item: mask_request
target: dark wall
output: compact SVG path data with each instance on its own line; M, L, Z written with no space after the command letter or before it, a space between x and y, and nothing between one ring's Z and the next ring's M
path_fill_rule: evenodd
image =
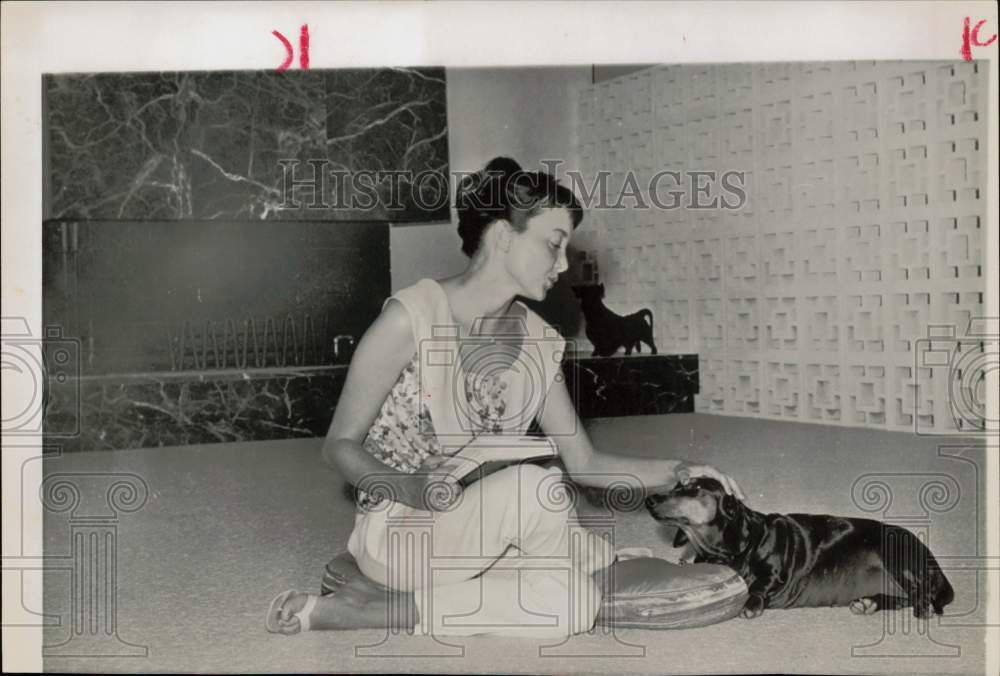
M342 333L358 338L378 313L390 291L387 223L260 222L203 222L52 221L44 224L43 309L46 324L63 326L64 334L81 339L81 375L199 369L326 365L339 362L333 339Z
M448 172L446 100L444 69L397 69L328 71L74 74L45 77L47 220L44 225L43 312L46 321L81 341L81 375L198 369L328 365L339 361L333 338L340 334L358 338L390 293L389 222L437 222L448 216L447 182L411 182L417 175ZM370 208L349 202L353 196L375 198Z

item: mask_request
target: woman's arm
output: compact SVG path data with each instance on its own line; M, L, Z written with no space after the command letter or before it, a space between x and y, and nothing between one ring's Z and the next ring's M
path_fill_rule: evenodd
M393 499L423 509L423 505L413 504L423 487L424 477L400 472L384 464L363 449L362 444L387 395L410 360L416 348L408 315L399 302L393 301L387 304L380 315L364 334L355 349L348 371L322 451L324 460L360 489L378 484L394 492Z
M705 476L717 479L727 491L743 500L743 495L737 483L730 477L707 465L697 465L681 460L641 458L600 453L595 450L578 416L565 385L562 381L556 380L550 387L546 397L540 424L544 433L555 441L567 470L574 481L580 484L602 488L627 485L635 489L642 490L656 486L672 486L679 481L684 482L698 476Z

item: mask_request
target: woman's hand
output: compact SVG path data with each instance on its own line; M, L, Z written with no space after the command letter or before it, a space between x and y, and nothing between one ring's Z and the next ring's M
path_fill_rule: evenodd
M448 511L460 500L463 492L462 486L455 482L445 481L446 471L439 469L450 457L446 455L431 455L424 460L416 473L405 475L402 482L401 501L414 508L429 511Z
M419 473L430 473L437 469L448 461L452 457L447 455L442 454L440 455L428 455L422 462L417 471Z
M714 479L722 485L727 494L731 494L741 501L745 501L745 497L738 483L731 477L727 475L710 465L699 465L682 462L676 472L678 480L683 484L687 484L694 479L700 477L704 477Z

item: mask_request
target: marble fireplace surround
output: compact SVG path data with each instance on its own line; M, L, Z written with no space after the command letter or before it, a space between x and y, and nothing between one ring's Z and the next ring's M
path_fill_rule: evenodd
M136 448L325 435L344 382L348 358L325 355L307 362L267 359L268 363L210 370L211 362L171 348L183 322L279 316L289 307L314 318L321 307L339 309L331 334L360 334L341 319L346 315L367 326L388 291L388 223L447 221L448 208L433 182L396 192L401 204L379 183L377 208L360 210L339 204L315 205L310 178L315 160L337 171L448 172L448 142L444 69L390 69L332 71L76 74L45 76L45 197L44 320L63 332L45 345L46 353L68 344L78 359L49 374L44 421L46 441L67 451ZM692 411L698 386L696 355L591 358L573 355L562 364L582 418ZM278 274L298 255L304 277L323 287L318 290ZM285 200L285 161L297 162L291 178L300 185L291 202ZM330 255L367 271L339 276L330 271ZM343 313L343 298L361 298L368 305L354 312Z
M448 174L446 80L444 68L385 68L294 71L234 71L74 74L45 75L43 82L45 113L45 217L72 220L282 220L430 222L448 218L448 185L433 176ZM334 175L356 175L368 173L364 187L339 191Z
M337 355L340 337L360 335L389 293L389 225L448 220L448 185L439 181L408 182L408 177L449 174L445 69L441 67L275 71L56 74L43 77L44 135L43 320L56 331L43 344L49 368L44 419L45 440L66 450L113 449L324 434L342 386L348 355ZM340 192L333 176L368 176L377 199L366 207L350 202L352 191ZM240 362L234 346L260 334L263 341L249 352L258 358ZM222 363L212 349L197 349L220 336ZM284 345L297 346L296 357L285 360ZM50 357L70 354L61 364Z
M45 419L46 441L64 451L103 450L325 436L347 374L347 364L333 366L209 371L189 371L83 376L50 391ZM698 355L621 356L602 358L568 355L562 365L567 384L582 419L635 415L694 412L694 396L698 391Z

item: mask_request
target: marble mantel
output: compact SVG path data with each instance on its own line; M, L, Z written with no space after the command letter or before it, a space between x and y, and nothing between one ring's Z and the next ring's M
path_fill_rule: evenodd
M63 451L121 449L301 437L325 436L347 374L348 365L310 368L230 370L88 376L80 377L77 388L54 388L48 403L45 425L48 430L73 432L65 435L47 434L47 443L60 446ZM694 396L698 390L698 355L660 355L598 358L570 357L562 362L566 382L582 419L654 414L694 412Z

